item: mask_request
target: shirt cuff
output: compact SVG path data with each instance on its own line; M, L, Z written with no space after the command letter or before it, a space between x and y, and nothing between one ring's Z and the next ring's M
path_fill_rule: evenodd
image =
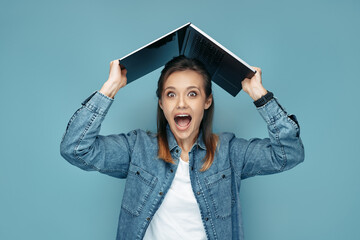
M271 124L273 123L280 118L284 116L287 116L287 112L285 110L279 103L275 97L274 97L262 106L257 108L258 111L262 117L267 123L267 124Z
M91 111L100 115L106 115L108 111L114 100L114 99L111 98L103 94L97 90L84 100L81 104Z

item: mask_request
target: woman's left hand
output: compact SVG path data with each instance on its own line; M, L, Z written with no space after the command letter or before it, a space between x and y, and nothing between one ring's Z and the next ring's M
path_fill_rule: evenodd
M246 78L241 82L242 86L242 89L247 93L248 93L251 98L255 101L259 99L267 93L267 90L263 87L262 83L261 74L262 74L261 69L257 67L253 67L256 71L255 75L250 79L251 78Z

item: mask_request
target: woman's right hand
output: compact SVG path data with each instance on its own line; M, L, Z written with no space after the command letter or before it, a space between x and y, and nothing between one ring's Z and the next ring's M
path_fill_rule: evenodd
M100 91L102 93L111 98L115 98L114 97L119 90L120 88L124 87L127 83L127 76L126 78L127 70L126 68L121 69L120 63L118 59L110 62L110 67L108 80L106 81Z
M126 75L127 71L125 68L121 70L121 68L119 60L115 60L110 62L110 66L109 75L108 81L115 83L113 84L118 84L120 87L121 88L125 86L127 82L127 80Z

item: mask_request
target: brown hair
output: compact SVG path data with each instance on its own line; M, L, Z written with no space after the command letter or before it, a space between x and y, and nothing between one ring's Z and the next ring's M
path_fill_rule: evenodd
M177 71L193 70L203 76L204 82L204 86L206 98L208 98L212 93L211 80L211 76L202 62L194 58L188 58L183 55L174 58L167 63L161 73L158 83L158 87L156 93L159 100L161 100L165 80L173 73ZM203 118L200 125L200 129L203 133L202 137L206 147L206 155L203 160L204 162L200 171L204 171L208 169L213 162L216 148L218 140L218 136L212 133L212 124L214 109L214 100L212 100L211 106L207 109L204 112ZM158 157L164 160L165 162L174 163L169 149L167 137L166 127L168 123L162 110L158 104L157 111L157 139L159 148L158 151Z

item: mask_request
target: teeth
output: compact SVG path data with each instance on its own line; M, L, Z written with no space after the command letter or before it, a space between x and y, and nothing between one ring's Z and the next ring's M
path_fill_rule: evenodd
M186 117L190 115L182 114L180 115L176 115L176 117Z

